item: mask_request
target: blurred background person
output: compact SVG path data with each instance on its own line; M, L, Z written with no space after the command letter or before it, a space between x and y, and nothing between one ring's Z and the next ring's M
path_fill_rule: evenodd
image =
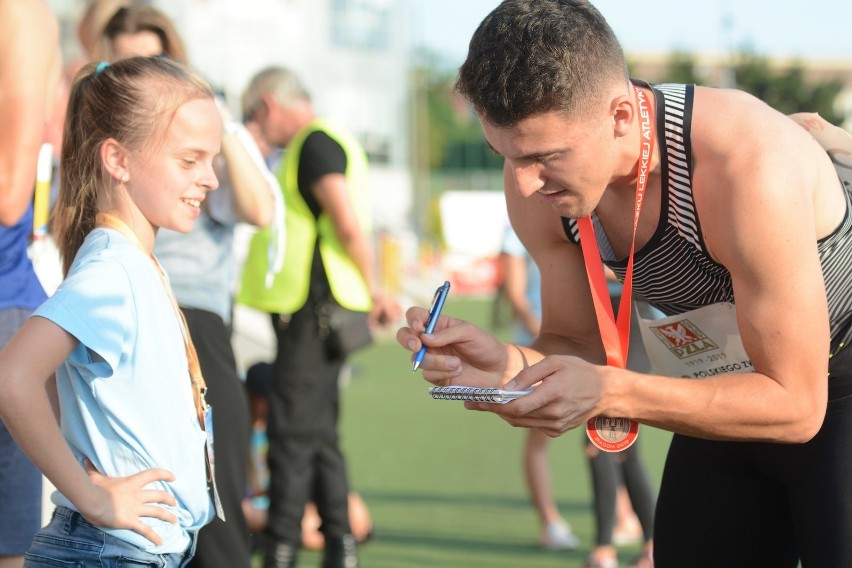
M4 125L0 139L0 349L4 346L33 310L47 298L34 271L27 250L33 230L33 195L39 151L45 136L45 128L53 106L61 73L58 23L51 9L41 0L4 0L0 5L0 124ZM0 419L0 568L17 568L23 565L23 556L41 525L41 473L22 452Z
M196 553L190 566L231 568L248 567L250 563L250 537L242 507L245 490L250 438L248 405L238 372L231 342L231 320L236 267L233 242L236 223L243 222L258 226L268 226L273 220L275 183L254 140L245 128L231 117L223 101L218 100L224 126L221 157L217 174L220 181L219 190L209 195L202 205L202 213L191 231L185 235L163 229L157 236L154 253L169 275L171 286L186 319L208 387L207 399L214 410L214 434L217 459L215 471L216 483L226 520L217 518L200 531ZM146 4L132 3L118 9L105 25L96 53L107 61L136 55L166 57L187 64L186 49L172 21L162 12Z
M93 49L94 59L112 61L133 56L166 56L185 65L189 63L185 46L174 24L166 14L151 6L140 2L132 3L126 2L117 8L103 26Z
M45 141L52 145L54 162L54 168L58 169L62 145L63 131L70 88L75 76L82 66L92 60L92 56L105 24L118 8L127 4L129 0L89 0L86 5L77 23L77 38L81 53L66 62L57 91L53 108L46 128ZM59 186L59 175L54 175L51 189L50 204L54 202L58 194ZM56 264L59 264L57 252Z
M268 442L267 432L269 392L273 369L273 364L266 362L258 362L249 367L246 373L245 386L248 398L252 425L252 439L248 478L248 492L243 504L246 519L253 534L263 533L266 529L269 500L269 471L267 462ZM373 526L369 511L358 493L350 490L348 499L350 527L357 543L364 542L372 536ZM314 502L307 502L302 522L302 546L307 549L320 550L324 548L324 536L320 529L321 521ZM254 548L262 548L262 538L255 538Z
M502 267L503 281L500 294L508 303L513 316L513 342L528 346L540 331L541 312L540 273L537 266L511 227L507 226L502 243L500 257ZM532 429L527 432L523 457L524 471L531 499L536 509L540 523L539 545L546 549L573 549L579 547L579 540L560 513L553 497L548 455L550 437L538 430ZM635 544L642 539L642 527L632 507L630 497L624 485L621 469L615 460L604 459L602 465L611 464L616 481L615 508L612 514L603 511L600 507L610 508L611 499L595 499L597 516L614 520L614 526L610 529L612 533L611 543L615 545ZM607 483L593 479L593 488L605 487ZM602 475L598 468L592 467L592 476ZM619 293L616 285L614 292Z
M520 345L528 345L539 335L541 315L540 271L511 227L507 226L504 234L500 256L503 272L503 284L502 293L511 308L513 319L513 342ZM560 514L552 494L548 450L550 438L540 430L530 429L527 433L524 446L523 460L524 472L530 496L539 518L540 526L539 545L546 549L573 549L579 546L580 540L572 531L571 527Z
M102 40L104 27L118 9L130 4L130 0L89 0L86 5L78 22L77 29L77 38L82 52L77 68L86 62L93 60Z
M348 500L349 488L345 463L339 444L339 378L346 356L328 334L330 312L342 310L369 315L371 326L387 325L402 315L398 304L380 290L372 251L366 155L358 142L345 130L316 116L308 92L294 73L282 67L269 67L254 75L243 97L244 115L257 123L265 140L286 150L278 175L285 197L287 236L283 266L272 282L245 282L241 294L251 306L258 303L252 294L266 294L265 310L272 313L278 343L269 404L269 445L270 497L265 568L296 566L306 502L313 496L320 518L324 540L323 567L352 568L357 565L356 544L349 521ZM246 265L267 262L266 247L253 242Z

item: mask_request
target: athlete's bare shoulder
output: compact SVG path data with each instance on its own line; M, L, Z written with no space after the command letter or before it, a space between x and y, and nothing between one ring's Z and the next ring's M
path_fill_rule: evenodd
M823 235L836 224L838 207L841 215L843 210L836 174L825 151L806 130L788 117L754 96L739 90L696 87L691 136L694 161L694 192L699 210L712 211L748 195L756 203L786 195L785 201L794 202L789 196L792 192L800 193L813 204L817 236Z
M788 141L792 144L800 144L805 140L800 129L791 128L791 122L787 117L752 95L740 90L705 87L696 87L692 119L692 139L697 153L712 156L718 154L728 159L737 156L763 152L770 141L774 144L783 143ZM783 150L783 146L775 147Z
M29 73L45 76L55 71L57 75L61 64L59 52L59 27L56 17L48 5L42 0L3 0L0 4L0 80L7 81L10 89L13 83L21 82L21 74Z

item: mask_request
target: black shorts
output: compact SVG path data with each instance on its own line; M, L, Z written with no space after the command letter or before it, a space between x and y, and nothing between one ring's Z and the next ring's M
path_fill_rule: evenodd
M852 350L846 347L831 360L827 412L821 431L809 442L802 444L786 444L708 441L680 435L673 437L664 472L657 508L655 531L655 559L657 568L725 568L750 567L795 568L800 558L804 568L834 568L852 565L852 427Z

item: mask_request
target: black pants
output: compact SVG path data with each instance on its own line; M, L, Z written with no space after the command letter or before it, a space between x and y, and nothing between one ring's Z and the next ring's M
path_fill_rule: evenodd
M647 471L641 459L639 451L639 439L627 449L618 453L610 453L597 450L586 437L585 444L585 451L595 453L588 460L593 489L596 529L596 543L599 547L612 545L612 538L616 520L616 497L618 487L623 483L628 493L633 508L642 527L645 540L651 540L654 528L654 499L653 492Z
M339 537L350 533L348 514L348 486L345 462L339 447L338 423L339 413L339 396L338 377L344 361L328 354L320 337L314 302L310 298L307 304L293 316L286 325L276 324L278 351L270 394L269 427L270 508L267 529L268 536L275 541L296 544L301 540L301 522L305 505L311 498L315 501L322 523L320 529L327 537Z
M229 328L218 315L201 310L185 308L183 309L208 389L206 398L213 410L216 484L227 522L216 518L199 532L196 554L189 566L199 568L248 568L250 564L250 541L248 528L240 504L246 492L247 463L249 458L250 424L246 394L237 373Z
M852 566L852 419L852 365L836 361L829 379L829 400L826 417L820 432L810 442L795 445L783 444L708 441L679 435L674 436L666 464L657 508L655 538L655 559L657 568L747 567L795 568L800 558L803 568L832 568Z

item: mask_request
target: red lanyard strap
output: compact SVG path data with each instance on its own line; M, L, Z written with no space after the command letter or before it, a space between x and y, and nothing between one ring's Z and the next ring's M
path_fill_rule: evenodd
M584 261L602 341L606 352L607 365L624 368L626 363L630 331L633 267L635 248L635 237L648 179L652 154L655 143L655 131L651 126L653 121L654 113L641 89L635 88L636 98L640 119L640 157L638 164L633 225L630 250L617 318L614 316L592 221L589 216L577 219Z
M651 159L655 145L655 131L653 127L654 111L644 92L638 88L634 88L640 122L640 147L637 176L633 224L629 257L617 317L613 313L593 223L589 216L578 219L582 251L602 343L606 354L606 365L621 368L626 368L630 332L632 285L636 234L650 169ZM587 423L587 434L594 445L605 452L621 451L632 445L638 435L638 425L635 421L619 418L593 417Z

